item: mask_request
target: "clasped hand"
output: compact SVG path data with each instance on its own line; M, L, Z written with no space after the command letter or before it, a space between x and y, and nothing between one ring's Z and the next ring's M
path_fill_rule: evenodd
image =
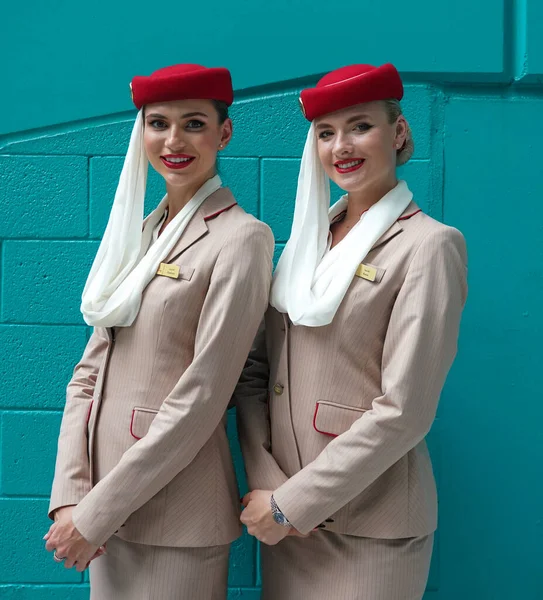
M289 535L293 535L301 537L309 537L300 533L293 526L286 527L275 522L271 508L271 497L273 492L268 490L253 490L244 496L242 500L242 504L244 508L241 515L241 521L247 528L249 534L255 537L264 544L271 545L275 545Z
M43 539L47 541L45 546L48 551L54 551L54 555L56 562L64 562L65 568L69 569L75 566L77 571L83 572L89 565L92 560L105 553L105 546L98 547L88 542L81 534L74 525L72 517L74 506L67 506L59 509L54 513L55 521Z

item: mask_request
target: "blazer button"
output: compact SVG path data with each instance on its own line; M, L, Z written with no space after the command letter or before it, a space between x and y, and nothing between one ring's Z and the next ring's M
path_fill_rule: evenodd
M284 390L284 386L281 386L283 385L277 383L274 387L273 389L274 389L275 394L280 395L282 394Z

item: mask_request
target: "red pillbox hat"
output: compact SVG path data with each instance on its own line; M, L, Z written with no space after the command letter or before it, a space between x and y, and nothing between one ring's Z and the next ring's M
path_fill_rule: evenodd
M208 99L221 101L230 106L233 101L233 92L230 72L225 68L207 68L201 65L189 64L180 64L163 68L154 72L149 76L135 76L130 85L132 92L132 99L135 105L139 109L146 104L187 99Z
M317 117L361 103L394 98L401 101L403 94L403 84L397 70L392 64L388 63L378 67L367 65L353 65L340 68L329 73L319 80L316 87L303 90L300 97L300 102L304 115L309 121L313 121Z

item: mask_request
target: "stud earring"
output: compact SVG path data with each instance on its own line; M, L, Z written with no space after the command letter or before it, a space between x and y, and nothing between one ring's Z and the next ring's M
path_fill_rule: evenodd
M219 144L219 148L222 149L223 148L223 144L221 144L223 143Z

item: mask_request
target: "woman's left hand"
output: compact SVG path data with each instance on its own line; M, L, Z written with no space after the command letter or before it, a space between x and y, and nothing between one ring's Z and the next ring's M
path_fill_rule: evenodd
M271 501L272 491L264 490L255 490L245 495L242 501L243 506L245 507L241 515L241 522L246 525L249 534L254 536L260 541L268 545L275 545L289 534L290 527L283 526L276 523L273 517L271 506Z
M46 549L49 551L54 551L57 560L63 559L65 568L69 569L75 566L77 571L83 572L86 569L92 558L94 558L99 548L88 542L80 533L75 526L72 519L72 511L67 508L60 509L58 517L51 526L48 532L44 537L46 541Z

